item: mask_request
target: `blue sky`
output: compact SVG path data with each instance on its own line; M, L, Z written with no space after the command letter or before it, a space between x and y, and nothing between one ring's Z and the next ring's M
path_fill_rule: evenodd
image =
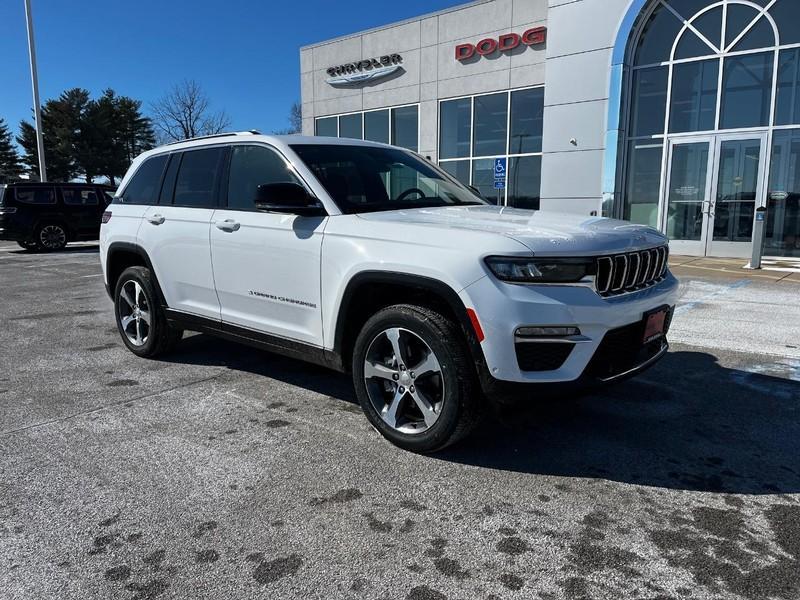
M32 0L42 102L61 93L65 89L82 86L96 95L106 88L145 101L145 106L183 79L195 79L205 88L215 108L224 108L232 119L232 128L239 130L255 128L266 132L286 127L290 105L300 98L299 69L299 48L304 45L461 4L465 0L405 0L396 3L377 0L297 0L285 2L274 0L133 0ZM32 104L23 0L3 0L0 6L0 115L16 130L21 118L30 119Z

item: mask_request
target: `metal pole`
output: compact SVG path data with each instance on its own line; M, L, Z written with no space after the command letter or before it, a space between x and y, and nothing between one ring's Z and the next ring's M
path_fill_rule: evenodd
M762 269L762 258L764 242L767 210L766 207L758 207L755 212L752 255L750 265L750 269Z
M38 83L38 76L36 58L33 26L31 4L31 0L25 0L26 19L27 25L29 53L32 84L37 142L40 180L43 182L47 181L44 147L40 101Z

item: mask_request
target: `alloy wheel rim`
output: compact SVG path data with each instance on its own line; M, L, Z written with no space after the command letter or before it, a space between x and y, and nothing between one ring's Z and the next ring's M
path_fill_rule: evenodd
M152 318L148 301L140 284L134 280L128 280L120 287L118 316L121 328L129 342L138 347L143 346L149 338Z
M40 242L45 248L52 249L58 248L65 244L66 240L66 235L64 231L60 226L54 225L48 225L43 228L40 234Z
M445 390L441 366L433 350L420 336L405 328L388 328L374 337L368 348L364 364L364 380L370 402L383 421L394 430L411 435L420 434L431 428L441 415Z

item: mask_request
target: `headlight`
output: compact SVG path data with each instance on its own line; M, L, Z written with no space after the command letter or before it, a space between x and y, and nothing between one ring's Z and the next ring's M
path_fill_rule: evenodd
M517 283L577 283L592 273L594 263L590 260L581 258L523 258L501 257L490 257L486 259L486 264L497 278L503 281Z

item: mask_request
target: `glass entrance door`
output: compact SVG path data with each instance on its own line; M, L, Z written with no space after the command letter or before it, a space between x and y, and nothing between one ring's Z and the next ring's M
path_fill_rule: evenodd
M713 256L725 256L747 258L751 256L754 218L756 208L763 205L765 198L765 162L766 134L754 136L751 134L743 136L719 136L717 142L711 211L711 229L708 235L706 254Z
M756 207L763 205L765 190L764 152L766 147L766 134L723 135L672 140L670 145L665 208L663 217L664 229L670 239L673 252L699 256L748 257L751 253L754 216Z
M669 143L669 164L667 170L666 200L664 214L664 229L669 238L672 253L704 256L707 243L707 233L710 216L711 192L711 179L710 175L713 171L714 138L710 137L674 140Z

